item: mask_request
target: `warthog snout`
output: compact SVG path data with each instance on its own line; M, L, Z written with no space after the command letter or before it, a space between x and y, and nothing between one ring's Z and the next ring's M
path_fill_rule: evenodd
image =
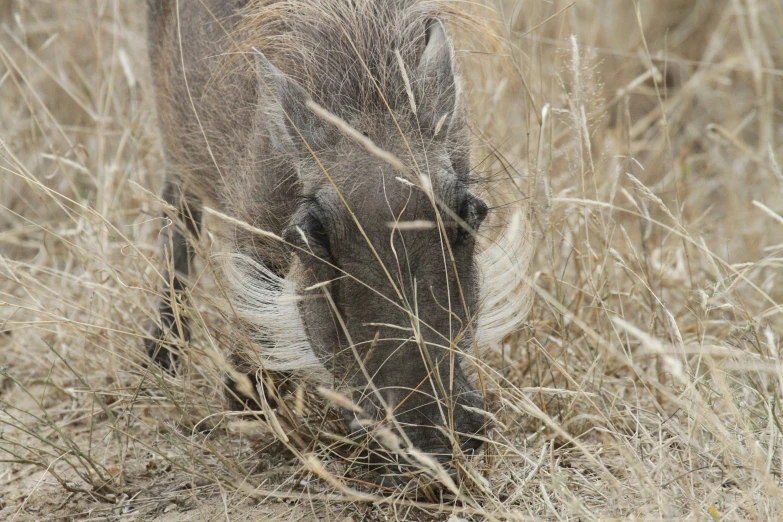
M426 370L429 364L414 365L410 363L421 357L417 348L414 353L403 354L401 358L408 358L407 363L397 368L379 368L379 374L386 378L375 378L372 384L355 393L356 402L361 411L347 413L349 429L353 435L368 435L374 439L374 451L403 453L410 445L434 457L443 464L447 464L455 453L461 452L468 457L481 447L488 426L482 396L465 377L459 365L452 366L447 355L441 355L438 372ZM390 358L387 364L394 365L394 358Z

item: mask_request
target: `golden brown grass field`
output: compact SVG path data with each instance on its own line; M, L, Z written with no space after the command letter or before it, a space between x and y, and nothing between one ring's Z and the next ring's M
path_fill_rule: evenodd
M497 216L519 207L528 218L533 255L524 289L533 299L525 325L481 360L494 426L482 454L461 465L459 480L435 495L416 496L369 486L339 453L339 425L320 409L317 391L301 388L272 425L224 414L219 367L230 341L223 333L228 322L212 266L217 234L202 237L187 313L194 327L183 371L175 377L146 366L143 352L144 322L153 312L158 291L156 244L161 225L162 158L145 49L144 6L142 0L0 0L0 520L261 520L265 521L546 520L783 520L783 146L783 1L771 0L481 0L450 3L483 23L479 32L451 26L473 118L476 172Z

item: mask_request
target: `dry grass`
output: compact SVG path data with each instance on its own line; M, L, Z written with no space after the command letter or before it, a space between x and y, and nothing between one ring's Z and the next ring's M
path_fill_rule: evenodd
M506 0L487 0L488 9L458 3L493 21L498 44L478 46L490 35L462 36L460 59L472 94L479 172L496 205L521 205L530 215L536 250L529 282L536 296L527 325L483 361L496 425L485 453L465 466L461 482L439 498L417 500L366 485L342 458L316 408L311 419L280 412L273 426L223 416L218 356L231 341L222 334L227 322L211 272L212 238L202 240L191 307L194 329L187 372L175 378L146 370L142 353L143 321L154 308L157 279L154 247L160 226L161 161L145 58L142 8L125 0L4 0L0 2L0 355L0 519L275 520L417 520L573 520L612 519L775 520L783 517L780 335L783 330L783 172L783 7L778 0Z

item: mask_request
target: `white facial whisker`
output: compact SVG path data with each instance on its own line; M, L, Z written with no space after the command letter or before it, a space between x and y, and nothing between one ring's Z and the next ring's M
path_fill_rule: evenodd
M484 349L496 347L508 335L521 327L529 312L532 302L532 294L525 281L527 272L533 255L533 247L524 216L518 210L512 217L502 236L487 246L477 257L480 274L479 286L480 308L476 335L479 347Z
M260 357L266 369L273 371L326 370L315 355L301 319L297 303L300 298L297 294L295 280L281 277L247 255L235 254L225 255L224 275L232 294L234 307L240 319L252 328L254 336L260 338L260 342L254 343L253 349Z

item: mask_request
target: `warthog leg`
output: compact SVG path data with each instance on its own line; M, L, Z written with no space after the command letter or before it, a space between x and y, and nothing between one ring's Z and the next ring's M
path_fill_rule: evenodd
M171 371L178 357L174 343L167 340L174 338L187 342L190 338L185 316L180 314L177 301L183 299L185 294L185 282L189 275L194 252L188 236L198 238L201 226L201 203L193 197L185 197L179 185L169 177L166 182L162 196L164 201L176 209L176 216L170 216L164 212L165 227L161 230L159 248L164 267L163 276L165 280L161 287L161 298L158 304L158 321L150 321L147 326L149 336L145 341L145 347L151 359L165 369Z

